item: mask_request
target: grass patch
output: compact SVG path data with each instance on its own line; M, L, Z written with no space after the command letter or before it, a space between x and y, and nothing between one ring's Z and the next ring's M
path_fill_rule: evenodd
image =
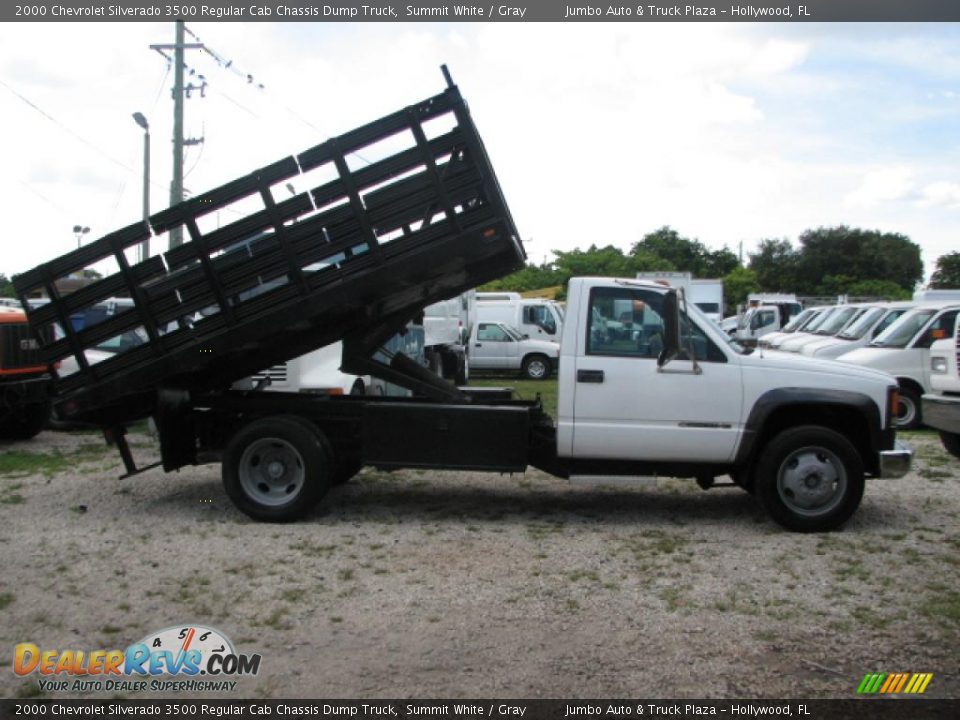
M539 393L545 412L553 418L557 418L558 384L555 377L544 381L536 381L523 379L508 374L494 378L477 378L471 377L469 385L475 387L510 387L514 389L515 396L527 400L533 400Z

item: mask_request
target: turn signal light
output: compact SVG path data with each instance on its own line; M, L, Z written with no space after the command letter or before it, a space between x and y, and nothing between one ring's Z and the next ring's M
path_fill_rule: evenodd
M899 390L897 387L891 387L888 392L888 408L887 427L891 427L895 418L898 416L900 408L899 407L900 403Z

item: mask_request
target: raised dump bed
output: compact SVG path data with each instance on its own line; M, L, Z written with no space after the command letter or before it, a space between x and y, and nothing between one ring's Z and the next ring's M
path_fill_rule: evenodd
M446 91L151 216L18 276L14 285L23 300L42 292L51 301L29 311L29 320L37 338L47 337L52 327L57 339L41 345L42 360L60 365L55 404L62 416L110 425L121 424L155 413L158 390L213 390L336 340L344 339L354 353L373 351L427 305L511 272L524 262L522 246L483 144L461 95L449 79ZM59 293L60 281L90 267L100 269L111 262L117 270L72 294ZM143 241L165 245L170 230L183 228L184 244L136 262ZM116 296L129 296L134 302L81 327L76 318L96 316L87 310Z

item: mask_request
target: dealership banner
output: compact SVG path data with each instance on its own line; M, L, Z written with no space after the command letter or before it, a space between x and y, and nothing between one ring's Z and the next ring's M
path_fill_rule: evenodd
M202 700L192 699L162 700L25 700L0 700L0 719L50 717L115 717L134 716L193 718L274 718L309 717L325 720L383 720L387 718L430 718L436 720L452 720L456 718L492 718L496 720L569 720L575 718L701 718L709 716L739 720L772 717L805 720L929 720L960 717L960 701L952 700L667 700L488 700L408 700Z
M69 22L98 21L239 21L495 22L549 21L554 22L674 22L678 21L747 22L960 22L960 4L955 0L805 0L801 2L706 0L688 3L654 2L591 2L587 0L514 0L510 2L449 2L442 0L423 0L416 2L341 0L337 2L318 2L314 0L205 0L199 3L188 0L172 3L143 0L29 0L23 3L3 3L0 12L1 21L46 21Z

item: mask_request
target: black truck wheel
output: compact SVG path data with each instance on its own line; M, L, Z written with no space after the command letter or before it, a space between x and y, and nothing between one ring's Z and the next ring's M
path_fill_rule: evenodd
M864 477L862 461L856 449L845 437L830 429L818 426L801 426L783 431L774 437L762 451L756 469L754 484L757 497L773 519L788 529L801 532L827 531L838 527L852 515L860 504L864 489Z
M331 485L334 466L328 442L319 429L293 416L274 416L253 421L239 430L227 446L222 467L223 483L228 496L241 511L254 519L278 522L290 521L301 517L311 510L325 494Z
M946 451L960 460L960 434L940 431L939 434L942 444Z
M551 373L550 361L546 356L538 354L528 356L523 360L522 371L525 377L532 380L545 380L549 378Z

